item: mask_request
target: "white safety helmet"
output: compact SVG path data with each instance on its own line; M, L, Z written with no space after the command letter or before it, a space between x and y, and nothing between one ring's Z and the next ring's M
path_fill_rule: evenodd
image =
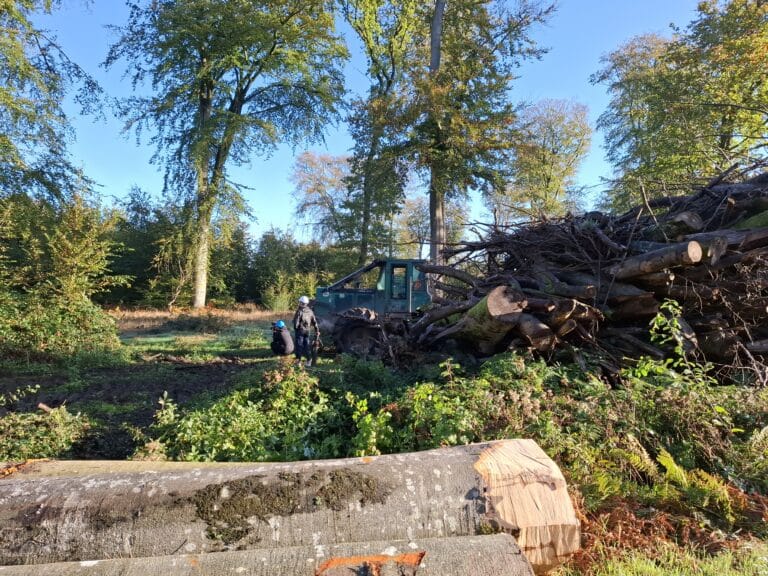
M304 295L299 298L299 303L303 305L308 305L309 303L309 298L305 295Z

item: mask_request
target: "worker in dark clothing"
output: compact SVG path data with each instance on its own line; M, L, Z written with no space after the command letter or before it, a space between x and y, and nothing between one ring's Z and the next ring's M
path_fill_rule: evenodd
M299 300L299 306L294 316L293 324L296 340L296 347L295 354L301 364L302 357L306 358L306 367L311 366L312 350L310 336L311 329L314 328L315 332L315 338L319 338L320 334L317 321L313 312L309 306L309 298L303 295Z
M283 320L279 320L273 324L272 331L272 337L271 348L274 354L281 356L291 355L294 351L294 343L289 330Z

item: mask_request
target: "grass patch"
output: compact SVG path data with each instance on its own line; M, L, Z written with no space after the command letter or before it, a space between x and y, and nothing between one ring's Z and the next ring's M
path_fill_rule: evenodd
M714 555L702 555L689 550L684 550L668 545L663 547L652 555L642 551L634 551L617 558L606 558L604 562L598 563L589 568L579 569L572 567L564 567L554 572L552 576L764 576L768 575L768 544L752 544L732 551L727 550Z

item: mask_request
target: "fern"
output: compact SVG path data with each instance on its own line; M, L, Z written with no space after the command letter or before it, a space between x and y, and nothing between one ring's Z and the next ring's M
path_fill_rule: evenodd
M688 476L691 486L686 492L686 495L694 506L709 510L719 510L727 521L732 524L735 520L733 505L727 486L723 480L701 470L697 469L690 472Z
M659 481L661 477L657 464L650 456L640 441L632 434L627 434L626 439L627 446L624 450L620 448L615 450L617 456L624 457L625 463L629 464L638 476L643 476L653 482Z
M754 454L761 455L765 458L768 458L768 426L767 426L758 431L755 431L749 441L749 450Z
M689 485L688 475L685 469L676 463L672 455L663 448L657 457L657 461L665 468L665 479L672 483L677 485L683 488L687 488Z

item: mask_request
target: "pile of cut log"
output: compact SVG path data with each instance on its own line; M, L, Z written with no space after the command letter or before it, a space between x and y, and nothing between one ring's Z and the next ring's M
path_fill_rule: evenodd
M415 324L410 336L415 343L430 348L452 339L480 356L511 348L530 348L546 353L572 345L600 350L618 366L623 358L644 355L662 359L670 352L649 339L649 321L657 315L664 300L675 300L681 305L680 340L689 356L716 364L723 376L746 378L759 385L768 384L768 321L768 174L740 183L713 183L688 196L648 200L620 216L591 211L582 216L524 224L506 230L491 226L481 240L451 247L446 253L453 263L449 266L424 265L423 270L433 276L437 304Z
M355 574L425 576L531 576L544 574L570 558L580 547L580 529L562 472L533 440L517 439L394 455L288 463L223 463L38 461L17 467L0 482L0 573L10 576L50 575L147 576L218 574L265 576L338 576Z

